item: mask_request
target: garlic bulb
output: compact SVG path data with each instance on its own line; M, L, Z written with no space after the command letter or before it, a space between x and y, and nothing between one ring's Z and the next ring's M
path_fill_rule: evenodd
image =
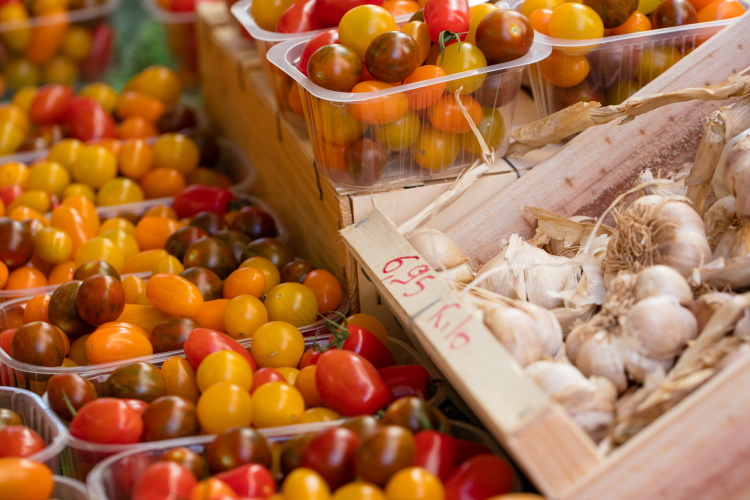
M684 277L671 267L660 265L647 267L638 273L635 289L635 300L639 301L652 296L669 296L674 298L681 305L688 307L692 304L693 300L692 290Z
M739 221L736 214L735 198L732 196L727 196L718 200L709 208L704 216L707 237L711 248L715 249L726 232L733 226L738 225Z
M723 179L727 189L735 198L737 215L741 218L745 218L750 217L750 195L748 191L748 186L750 186L750 136L741 139L731 146L727 154L723 170Z
M442 232L432 228L420 228L411 231L405 235L406 239L433 268L437 270L451 269L464 263L469 260L462 252L458 245Z
M504 243L500 253L480 268L476 279L481 287L513 299L528 301L548 309L563 306L563 300L551 293L575 288L579 275L579 268L570 259L554 256L526 242L518 235L512 235L508 241Z
M735 325L733 335L746 341L750 341L750 310L745 309L742 316Z
M638 383L643 384L648 376L657 376L661 379L674 364L674 359L662 360L656 360L642 355L631 349L627 349L624 360L625 369L632 380Z
M742 257L750 255L750 225L746 222L741 222L737 228L733 226L728 228L719 241L713 254L714 259L722 257L729 259Z
M550 398L563 406L574 420L596 441L602 439L613 420L617 392L614 386L606 379L598 377L587 378L576 368L569 364L550 361L537 361L526 368L527 373Z
M657 360L671 360L680 353L688 341L694 339L698 334L697 321L690 311L680 306L678 302L672 297L666 296L656 296L647 298L637 302L625 316L621 318L622 337L629 347L643 356Z
M679 198L666 198L656 195L648 195L635 200L629 208L616 215L616 230L610 242L604 262L604 270L608 273L615 273L622 270L637 271L643 267L659 264L667 265L675 269L684 276L689 276L692 270L708 260L711 253L702 219L690 206Z
M573 329L566 340L566 351L571 362L586 376L598 376L608 379L616 388L618 392L624 391L627 387L628 382L625 374L624 357L624 351L625 347L617 336L607 330L591 328L589 323L585 323Z
M722 306L727 303L733 298L731 294L720 292L712 292L701 295L695 300L691 309L697 320L698 331L701 332L713 314Z

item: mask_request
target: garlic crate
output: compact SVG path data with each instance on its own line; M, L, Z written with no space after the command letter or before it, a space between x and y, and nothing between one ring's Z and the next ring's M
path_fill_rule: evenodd
M746 479L749 469L750 432L745 424L750 407L750 295L750 253L743 250L750 206L750 152L750 139L729 140L750 127L750 77L729 80L734 96L745 96L730 108L720 109L718 88L694 89L731 77L750 65L750 54L737 48L750 44L750 17L744 18L700 47L644 89L639 95L691 88L662 98L671 104L643 117L616 120L581 133L560 151L454 225L405 231L405 235L377 210L341 232L346 243L387 304L491 432L502 442L536 485L550 499L715 498L750 498ZM652 109L653 100L634 98L631 110ZM462 210L460 197L448 210Z

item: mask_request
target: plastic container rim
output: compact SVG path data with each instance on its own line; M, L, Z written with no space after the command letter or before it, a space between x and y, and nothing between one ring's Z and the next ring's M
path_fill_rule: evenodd
M545 35L535 30L534 35L534 39L553 48L576 48L600 45L610 45L620 42L655 41L666 39L684 34L684 32L699 29L722 28L728 26L739 18L731 18L729 19L698 23L694 23L680 26L652 30L622 35L611 36L600 38L575 40L556 38ZM511 4L511 8L518 11L525 0L517 0ZM750 1L746 0L737 0L744 6L746 10L750 9Z
M89 496L87 485L79 480L70 477L55 475L53 477L55 485L62 485L66 488L74 490L78 493L88 498Z
M155 20L163 24L182 24L195 23L197 19L197 14L194 12L174 13L165 10L156 5L156 0L141 0L141 4Z
M268 60L295 80L314 96L328 101L346 103L357 103L394 94L422 89L438 83L449 83L461 79L489 73L509 72L513 70L519 70L544 59L551 54L552 48L549 44L538 42L535 35L534 43L528 53L522 57L506 63L496 64L473 70L463 72L386 89L362 93L338 92L325 89L315 84L302 74L292 63L297 60L307 42L311 37L299 38L278 44L268 50L267 56Z
M100 17L104 17L113 12L118 6L120 0L106 0L103 4L65 12L66 21L71 24L87 21ZM31 16L26 20L20 21L11 21L0 23L0 32L3 32L15 29L55 24L59 22L58 18L63 14L52 14L44 16L37 15Z

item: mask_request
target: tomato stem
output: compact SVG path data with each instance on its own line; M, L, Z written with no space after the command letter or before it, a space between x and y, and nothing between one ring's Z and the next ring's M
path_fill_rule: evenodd
M460 36L469 33L467 32L463 32L455 33L448 30L442 30L438 36L438 43L440 51L441 59L441 65L444 60L444 56L446 45L455 40L459 44L458 48L458 52L460 52L460 43L461 41Z
M343 344L349 337L351 333L348 329L348 323L345 315L339 311L330 311L329 314L334 314L340 316L342 319L342 323L340 324L321 314L319 314L322 318L326 327L328 328L332 335L329 342L325 346L319 347L316 346L319 352L324 352L334 347L343 348Z
M64 389L63 388L62 394L63 400L65 403L68 410L74 418L78 414L68 397Z

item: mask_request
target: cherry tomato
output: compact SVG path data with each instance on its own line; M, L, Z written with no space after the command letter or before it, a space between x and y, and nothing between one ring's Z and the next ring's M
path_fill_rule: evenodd
M222 350L231 350L236 352L243 356L253 369L254 372L257 368L257 364L247 350L234 340L228 336L222 333L204 328L198 328L193 330L184 345L185 355L193 368L197 368L202 360L211 353Z
M388 83L400 82L412 73L420 65L420 49L413 37L406 33L398 31L394 31L381 34L374 38L366 50L365 63L370 74L377 80Z
M45 464L22 458L1 458L0 463L0 488L5 498L17 500L38 500L50 498L54 488L54 481L52 471Z
M414 396L400 398L389 405L383 417L383 423L400 426L415 432L426 429L436 429L442 431L448 430L448 424L444 415L438 410L432 407L421 398Z
M268 319L271 321L283 321L291 324L297 327L305 326L314 322L317 316L318 308L317 300L312 290L299 283L283 283L278 285L268 292L264 303L268 313Z
M429 120L435 129L456 134L471 132L471 128L462 110L462 107L469 114L475 125L479 124L482 118L482 108L471 96L460 96L461 105L459 105L453 95L446 95L432 107L429 112Z
M551 37L566 39L597 39L604 37L604 26L601 18L593 9L584 4L572 3L565 3L554 9L549 21L549 32Z
M7 219L0 221L0 258L10 271L25 264L31 258L33 250L33 238L29 226L18 221Z
M657 29L673 27L696 23L697 21L697 14L696 10L688 0L664 0L650 15L653 28Z
M173 395L178 396L195 404L198 400L199 394L195 371L188 361L184 358L180 356L173 356L165 360L161 368L165 383L165 391L167 395Z
M434 105L442 96L446 86L445 82L434 84L403 92L407 95L409 109L418 110L428 108ZM406 85L432 79L441 78L447 75L441 67L433 65L425 65L418 68L402 82Z
M66 122L70 129L70 133L73 138L85 141L106 138L116 138L116 133L114 120L97 101L83 97L75 97L68 103L66 114Z
M299 33L317 30L329 27L321 23L312 13L315 6L316 2L312 0L295 0L284 12L278 20L275 31L281 33Z
M160 370L155 366L145 362L137 362L118 367L108 376L104 384L104 389L107 395L123 399L137 399L148 403L166 394L166 388L164 378Z
M257 298L250 295L239 295L228 302L224 310L223 319L226 330L231 337L239 339L246 338L252 338L260 327L268 322L269 318L269 314L263 303Z
M275 493L276 493L276 482L268 469L262 465L255 463L243 465L237 468L217 474L215 477L229 486L236 494L244 497L261 498L266 498Z
M206 458L211 471L215 473L232 470L246 464L254 463L259 464L267 468L271 467L272 461L272 452L266 439L257 430L246 428L234 428L218 433L214 440L206 446Z
M745 13L745 8L739 1L733 0L715 0L698 11L697 18L697 22L701 23L738 17Z
M363 123L350 114L347 107L334 106L330 101L321 100L312 110L316 124L317 123L323 124L318 130L324 140L338 145L349 144L363 136L367 129L367 125ZM316 158L320 161L324 161L320 151L316 148ZM330 161L323 164L329 165Z
M386 125L376 126L372 128L373 138L384 147L387 151L401 151L409 148L415 143L419 135L421 128L421 121L418 115L410 109L402 118L395 122Z
M496 456L489 454L483 454L472 458L460 465L450 476L445 484L446 498L459 498L469 500L479 500L510 492L512 485L513 472L508 463Z
M110 276L104 275L96 275L85 279L81 284L76 293L76 309L83 320L93 325L100 325L107 322L116 320L124 310L125 300L125 293L120 281Z
M179 76L175 71L164 66L152 66L142 71L129 80L125 87L126 91L135 91L142 92L155 97L169 106L173 106L177 104L180 98L182 84Z
M349 429L338 427L319 432L310 440L302 454L300 465L315 471L327 482L330 488L334 490L354 479L355 475L355 460L357 448L360 443L360 437Z
M228 244L221 240L216 238L204 238L191 244L187 249L183 258L183 263L186 268L195 267L203 267L212 271L222 279L226 278L232 271L236 269L238 263L233 250Z
M131 494L131 500L158 500L171 497L188 498L196 484L196 476L186 467L173 461L158 461L148 466L137 478Z
M520 58L528 53L533 43L534 31L528 19L524 15L512 10L501 9L487 14L478 25L476 32L476 45L486 57L488 64L505 63Z
M253 357L260 367L269 367L273 368L286 367L296 367L299 363L305 347L304 338L298 328L291 324L283 321L276 321L272 320L256 329L252 336L253 340L250 348Z
M362 138L350 144L346 149L344 157L345 168L349 175L352 182L360 186L367 186L372 185L378 182L382 176L387 158L387 152L379 143L371 139L366 138Z
M77 374L55 374L49 380L47 386L47 396L51 407L59 417L65 420L70 420L74 417L70 410L70 406L76 411L89 402L98 398L97 392L94 386L89 380L84 378Z
M151 402L143 413L144 432L143 437L145 441L154 441L168 439L173 439L195 435L199 432L200 428L196 414L196 409L193 403L178 396L163 396Z
M143 430L143 422L140 416L123 401L115 398L101 398L90 402L81 407L71 422L70 427L71 435L77 438L92 442L104 444L131 444L139 441Z
M350 351L336 349L325 352L318 361L316 375L316 385L320 395L326 405L342 415L353 416L373 413L382 408L390 402L392 397L390 390L384 383L371 363L361 356Z
M408 109L408 99L404 93L399 92L389 94L384 96L351 103L348 108L350 114L356 119L368 124L379 125L392 123L398 120L405 115ZM367 81L365 82L360 82L350 90L354 93L364 93L387 90L394 87L387 83L376 81Z
M679 61L682 57L678 49L672 46L666 45L664 46L657 46L648 48L644 48L637 63L636 76L641 85L646 85Z
M425 469L438 478L443 481L447 480L448 476L453 470L456 463L457 453L457 446L455 440L450 436L446 434L432 430L423 430L416 433L414 437L415 452L414 461L414 465Z
M481 50L474 45L464 42L448 45L442 56L438 57L437 64L445 71L446 75L456 74L462 72L487 67L487 60ZM477 75L458 79L451 82L447 91L452 92L462 86L461 95L470 94L482 86L486 77L485 73Z
M470 30L470 10L468 2L461 0L427 0L424 5L424 18L432 42L439 45L446 45L457 41L456 38L463 41ZM442 32L449 32L447 36Z
M380 488L368 483L359 481L355 481L345 485L336 490L331 500L386 500L386 497L384 493Z
M29 457L41 451L46 447L46 443L37 432L23 425L10 425L0 429L0 458L12 457L25 458Z
M21 326L15 333L12 338L10 354L15 359L21 362L39 366L60 366L67 351L63 332L58 328L48 323L38 321Z
M248 427L253 419L253 403L248 390L227 382L223 382L211 386L200 396L197 406L198 418L202 428L207 433L216 434L234 427Z
M191 493L188 500L224 500L233 498L237 498L232 489L225 483L216 478L212 477L201 481L196 484Z
M240 268L234 271L226 278L223 289L223 297L231 299L240 295L250 295L259 299L264 294L265 286L265 275L261 270L251 267Z
M89 359L92 363L103 363L115 361L119 361L153 354L153 349L147 337L131 330L120 327L111 327L95 330L88 338L86 344L86 352ZM124 311L127 312L127 305Z
M257 2L253 2L250 9L250 13L255 21L261 29L268 31L275 31L276 26L280 18L284 12L295 0L262 0Z
M640 12L636 11L622 24L612 29L612 35L622 35L652 30L651 20L648 17Z
M382 5L384 0L347 0L343 1L321 0L316 0L313 14L322 24L334 26L339 24L345 14L352 9L360 5L367 4Z
M420 365L401 365L399 366L387 366L379 369L378 372L383 380L393 393L394 398L400 398L406 396L416 396L427 399L429 395L428 391L428 387L431 377L428 371Z
M74 97L75 93L71 87L59 84L51 84L39 89L32 101L29 111L29 118L36 124L41 125L59 123L65 119L67 108L69 104Z
M182 349L192 330L201 326L199 322L191 318L178 316L171 316L171 317L157 324L148 335L150 341L154 348L154 352L163 352Z
M410 431L400 426L386 425L378 428L371 434L363 439L357 450L355 462L356 472L359 478L379 486L384 486L399 471L412 465L414 454L414 438Z
M316 472L307 468L297 468L287 475L282 485L281 490L285 500L330 500L330 489L324 479Z
M323 88L340 92L349 92L360 80L362 64L361 60L353 50L340 44L331 44L318 48L310 57L307 68L307 72L311 81Z
M455 134L444 132L429 126L424 127L414 147L414 156L415 162L425 169L432 170L440 170L452 164L458 156L460 149L460 136Z
M150 302L159 309L171 315L192 317L199 312L203 303L203 298L197 286L181 276L169 274L157 274L149 279L146 288L146 293Z
M253 413L252 420L255 427L260 428L275 427L300 423L305 407L304 399L300 393L294 386L284 382L270 382L257 388L253 395Z
M197 381L199 389L203 392L213 385L223 382L229 382L249 390L252 384L253 376L252 369L245 359L239 354L233 351L228 351L224 350L215 352L210 354L203 359L198 367L197 374Z
M159 461L165 461L174 462L187 468L193 475L197 479L204 479L208 477L210 473L206 461L202 456L191 450L185 447L178 447L164 452L159 457Z
M380 6L372 5L358 5L344 14L339 24L339 38L341 44L354 50L360 59L364 61L367 49L374 38L385 32L399 30L394 18L389 12Z
M557 50L553 50L551 54L545 59L539 63L540 70L543 77L551 84L560 87L566 88L575 86L585 80L589 73L590 69L590 65L588 59L582 55L569 55Z
M478 129L486 144L491 151L497 150L502 144L505 138L505 130L504 121L500 112L497 108L482 108L482 118L477 125ZM478 156L483 153L478 140L473 131L464 134L462 144L463 149Z

